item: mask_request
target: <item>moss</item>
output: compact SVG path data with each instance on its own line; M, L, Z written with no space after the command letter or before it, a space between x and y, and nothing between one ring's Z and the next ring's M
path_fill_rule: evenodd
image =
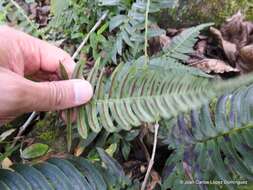
M44 118L36 123L36 125L33 130L29 133L29 137L34 138L35 142L40 143L47 144L53 150L57 152L64 152L66 149L66 142L65 138L66 136L64 128L61 123L59 123L58 115L54 113L47 113Z
M55 142L57 131L56 132L56 128L51 127L52 124L51 123L49 120L43 119L45 120L40 120L36 125L35 130L34 128L33 132L35 135L37 140L43 143L51 144L54 140Z
M56 136L54 131L48 131L44 132L38 136L39 140L41 140L47 142L51 142L55 140Z
M217 0L197 0L191 1L193 0L187 0L182 4L175 10L168 12L166 17L163 13L161 17L163 24L167 22L169 26L187 27L189 26L207 22L213 22L218 25L223 23L226 19L234 14L240 10L245 14L248 20L253 20L253 0L223 0L225 1ZM163 18L167 18L164 21Z

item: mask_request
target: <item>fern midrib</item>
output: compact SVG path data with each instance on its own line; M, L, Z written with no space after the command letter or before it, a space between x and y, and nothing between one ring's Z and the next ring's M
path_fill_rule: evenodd
M185 93L178 93L172 92L174 93L168 93L160 95L153 95L147 96L149 95L141 96L137 96L118 98L99 99L92 100L97 104L112 103L116 103L125 101L125 102L146 100L149 99L154 99L165 98L169 96L172 97L177 97L182 95L185 96L191 96L202 95L206 95L207 99L209 99L213 96L209 96L206 94L210 93L209 94L213 92L213 91L208 90L205 90L197 92L195 91L189 91Z
M145 61L145 65L149 64L148 63L149 56L148 55L148 20L149 12L150 4L150 0L147 0L146 10L145 15L145 37L144 41L145 39L144 46Z
M197 140L196 143L192 143L194 144L201 143L207 143L209 141L217 139L220 137L229 136L232 134L237 134L244 130L253 128L253 124L249 125L247 125L243 127L232 128L232 129L226 132L220 133L218 133L218 135L214 137L210 137L203 140Z

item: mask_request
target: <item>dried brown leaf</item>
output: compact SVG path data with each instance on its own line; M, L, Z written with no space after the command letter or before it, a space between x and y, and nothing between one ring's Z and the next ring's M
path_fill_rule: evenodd
M218 40L221 47L224 51L226 56L229 61L230 65L235 66L236 62L237 62L238 56L237 48L236 44L230 42L225 40L224 39L221 32L217 29L212 27L210 29L211 32L217 39Z
M12 167L13 163L7 156L2 162L1 165L3 169L9 169L10 167L11 165Z
M202 59L204 60L196 61L196 62L191 64L191 66L198 68L207 73L211 73L211 72L219 74L221 73L234 72L239 72L239 70L228 65L223 61L222 60L212 59Z
M253 44L246 46L241 49L239 53L240 55L240 57L242 61L240 62L238 62L238 66L243 73L247 73L253 71Z
M222 35L225 40L235 44L238 48L239 49L244 46L249 44L251 40L251 39L253 24L252 22L244 21L244 16L240 11L227 20L227 22L221 27L221 31Z

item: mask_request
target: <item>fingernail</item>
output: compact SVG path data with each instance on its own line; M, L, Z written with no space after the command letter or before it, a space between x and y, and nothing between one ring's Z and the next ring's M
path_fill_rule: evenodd
M84 104L90 100L92 98L93 94L93 89L91 85L88 81L82 80L76 80L74 84L75 101L76 106L77 105L81 105Z

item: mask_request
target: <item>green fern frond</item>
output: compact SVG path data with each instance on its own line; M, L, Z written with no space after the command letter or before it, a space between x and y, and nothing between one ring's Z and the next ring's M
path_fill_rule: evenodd
M195 109L206 103L212 98L216 96L239 87L241 84L248 84L252 82L252 76L248 76L243 78L224 82L213 81L206 78L194 76L193 75L169 73L166 69L160 70L156 68L154 69L146 65L140 65L120 64L115 70L109 80L104 73L105 68L99 65L99 59L90 73L88 79L94 88L94 96L91 102L85 106L85 115L87 122L87 128L90 127L95 132L99 132L103 127L109 132L113 132L124 129L125 130L129 130L134 126L138 126L145 122L151 123L161 118L169 119L178 115L183 112L187 112L193 109Z
M170 166L181 163L175 161L171 161L175 155L180 158L177 160L182 160L181 165L185 162L190 169L190 173L194 180L200 180L204 181L215 180L229 181L238 180L237 176L241 176L241 181L246 180L252 181L253 177L253 143L252 139L253 129L252 100L253 86L240 88L232 94L227 94L218 99L214 110L207 105L198 110L192 111L190 115L180 115L178 118L176 123L172 122L172 126L168 135L165 141L166 144L170 144L174 148L176 148L176 152L170 159L167 165ZM167 172L165 179L171 178L177 172L174 167L168 174ZM237 189L235 184L226 184L227 188L232 189ZM196 185L195 189L202 189L208 187L201 185ZM171 187L176 184L171 183L167 184L167 188ZM182 171L182 177L186 176L186 171ZM186 177L182 180L187 180Z
M172 39L170 46L163 49L163 52L156 56L154 57L161 57L166 60L170 64L172 64L180 62L186 62L189 58L189 54L194 52L194 46L196 43L198 39L197 40L198 35L199 37L200 31L213 25L213 23L205 23L207 24L202 24L195 27L192 27L185 30L181 33ZM161 66L165 66L165 68L168 64L163 65L161 61L160 67Z
M11 170L0 169L0 190L13 190L15 189L20 190L52 190L56 189L63 190L77 189L82 190L103 190L110 189L114 186L119 189L123 188L127 183L130 187L131 185L128 179L125 175L120 165L112 158L108 156L104 150L98 149L100 156L104 166L100 163L95 164L83 158L77 157L71 157L67 159L51 158L45 162L40 163L32 165L24 164L17 164L12 166Z
M115 42L109 54L111 55L113 61L116 63L117 55L123 55L122 49L123 49L125 45L129 47L135 51L133 54L136 56L140 55L138 53L142 52L144 47L145 39L144 40L145 32L145 24L147 11L150 13L155 13L167 8L171 8L171 7L175 6L176 0L168 0L170 1L165 0L159 1L155 0L151 0L150 5L148 10L147 7L147 1L139 0L131 4L132 6L127 15L119 14L111 18L110 24L110 31L115 30L113 29L119 28L119 32L117 32ZM152 31L152 36L148 33L147 37L152 37L159 35L161 35L161 28L156 30ZM151 21L150 20L146 21L149 27Z
M164 70L164 69L168 72L172 72L172 73L181 75L183 74L187 74L202 77L209 78L213 78L213 76L211 75L209 75L200 70L196 68L187 66L181 63L176 60L169 59L166 57L153 57L155 58L150 58L149 64L152 69ZM135 61L135 64L140 64L144 63L144 57L142 56Z

